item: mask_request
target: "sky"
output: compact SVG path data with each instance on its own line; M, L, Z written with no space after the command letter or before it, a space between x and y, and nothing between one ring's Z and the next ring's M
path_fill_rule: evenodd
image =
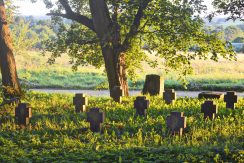
M32 0L14 0L15 3L16 1L16 5L19 6L19 12L21 15L25 15L30 16L28 15L37 16L44 16L50 11L48 10L47 10L43 2L41 1L43 0L38 0L38 2L34 3L29 2ZM204 3L210 8L212 0L204 0Z

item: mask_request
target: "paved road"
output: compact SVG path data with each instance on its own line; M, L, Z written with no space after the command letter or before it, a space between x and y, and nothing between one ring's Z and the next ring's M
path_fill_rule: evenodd
M109 91L107 90L100 90L102 91L94 90L67 90L51 89L30 89L33 91L48 93L61 93L61 94L65 93L69 93L73 94L78 93L84 93L90 96L109 96ZM198 94L202 91L176 91L178 97L193 97L193 98L198 96ZM131 90L130 93L130 95L140 95L141 92L137 90ZM240 96L244 97L244 93L239 93L238 91L238 96Z

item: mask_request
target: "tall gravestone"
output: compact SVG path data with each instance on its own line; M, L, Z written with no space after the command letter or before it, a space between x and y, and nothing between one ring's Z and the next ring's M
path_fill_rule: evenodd
M147 101L145 96L138 96L134 102L134 107L136 110L136 116L142 116L146 117L146 109L148 109L149 105L149 101L148 99Z
M102 124L105 120L105 113L103 112L98 108L91 108L89 112L87 112L87 121L90 122L90 130L93 132L101 132L101 128L102 128L101 126Z
M215 105L213 101L208 100L206 101L205 102L205 103L201 105L201 112L204 113L204 119L209 118L211 120L213 120L216 116L216 115L218 112L217 105Z
M23 127L27 126L30 122L30 118L32 117L32 110L29 104L27 103L20 103L15 109L15 117L16 121L19 126Z
M224 97L224 101L226 102L226 108L236 109L235 108L235 103L237 103L238 99L238 95L237 97L236 92L230 91L229 92L228 91Z
M187 118L185 117L183 112L171 112L171 115L166 118L166 124L168 129L171 133L173 135L177 135L182 136L184 128L186 128L186 120Z
M78 114L80 112L84 112L86 111L86 107L88 104L88 97L85 96L85 94L75 94L75 97L73 99L73 103L75 106L75 110Z
M124 93L122 87L118 86L115 86L112 90L112 92L111 90L112 96L114 101L120 103L122 102L122 98L124 95Z
M163 77L162 77L158 75L147 75L146 78L142 93L145 95L146 94L148 94L152 96L157 95L161 96L163 95L164 87L164 81Z
M167 105L168 104L172 104L176 99L176 93L174 89L166 89L163 94L163 98Z

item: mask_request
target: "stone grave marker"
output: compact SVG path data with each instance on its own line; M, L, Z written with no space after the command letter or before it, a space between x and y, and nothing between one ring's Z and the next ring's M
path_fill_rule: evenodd
M147 75L146 78L142 93L145 95L146 94L148 94L152 96L157 95L161 96L163 95L164 87L164 81L163 77L162 77L158 75Z
M201 98L210 99L220 99L224 97L224 94L223 93L211 92L202 92L198 95L198 99L203 99Z
M118 86L115 86L112 90L112 92L111 90L112 96L114 101L120 103L122 102L122 96L124 96L124 93L122 87Z
M174 89L166 89L163 94L163 99L165 100L166 104L172 104L176 99L176 93Z
M206 101L205 102L205 103L201 105L201 113L204 113L204 119L208 118L212 120L213 119L215 118L217 113L218 113L217 105L215 105L213 101L208 100Z
M182 112L171 112L171 115L169 116L167 116L166 121L167 128L168 128L172 135L177 135L182 136L184 128L186 128L186 119L188 118L184 117L184 113Z
M32 110L28 103L20 103L15 109L15 116L17 124L21 126L22 127L26 126L30 123L30 119L32 116Z
M229 91L229 93L228 91L224 97L224 101L226 102L226 108L228 108L235 109L235 103L237 103L238 99L238 95L237 97L236 92L232 91Z
M91 108L89 112L87 112L87 121L90 122L90 130L93 132L100 132L102 127L101 124L102 126L102 124L105 120L105 113L103 112L98 108Z
M134 107L136 110L136 116L142 116L146 117L146 109L150 108L149 107L149 101L148 99L147 101L145 96L138 96L134 102Z
M86 111L86 107L88 104L88 97L85 96L85 94L75 94L75 97L73 99L73 105L75 105L75 110L78 114L80 112L84 112Z

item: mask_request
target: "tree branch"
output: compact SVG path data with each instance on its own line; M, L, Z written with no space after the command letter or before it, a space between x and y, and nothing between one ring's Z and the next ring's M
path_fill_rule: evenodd
M75 43L81 45L94 44L99 43L100 40L97 38L92 38L94 39L86 40L82 40L72 41L74 40L70 41L66 41L67 44Z
M144 15L144 10L147 8L148 4L152 1L150 0L144 0L139 7L134 19L134 20L127 35L126 36L124 41L122 45L122 51L124 51L128 49L129 47L131 38L133 38L137 33L141 22L141 18L142 19Z
M65 10L66 14L58 13L49 13L46 15L53 16L57 16L72 20L73 20L87 27L93 31L95 31L95 30L92 19L90 19L87 17L83 15L81 15L78 13L74 13L71 8L69 4L68 5L68 0L59 0L59 1Z

